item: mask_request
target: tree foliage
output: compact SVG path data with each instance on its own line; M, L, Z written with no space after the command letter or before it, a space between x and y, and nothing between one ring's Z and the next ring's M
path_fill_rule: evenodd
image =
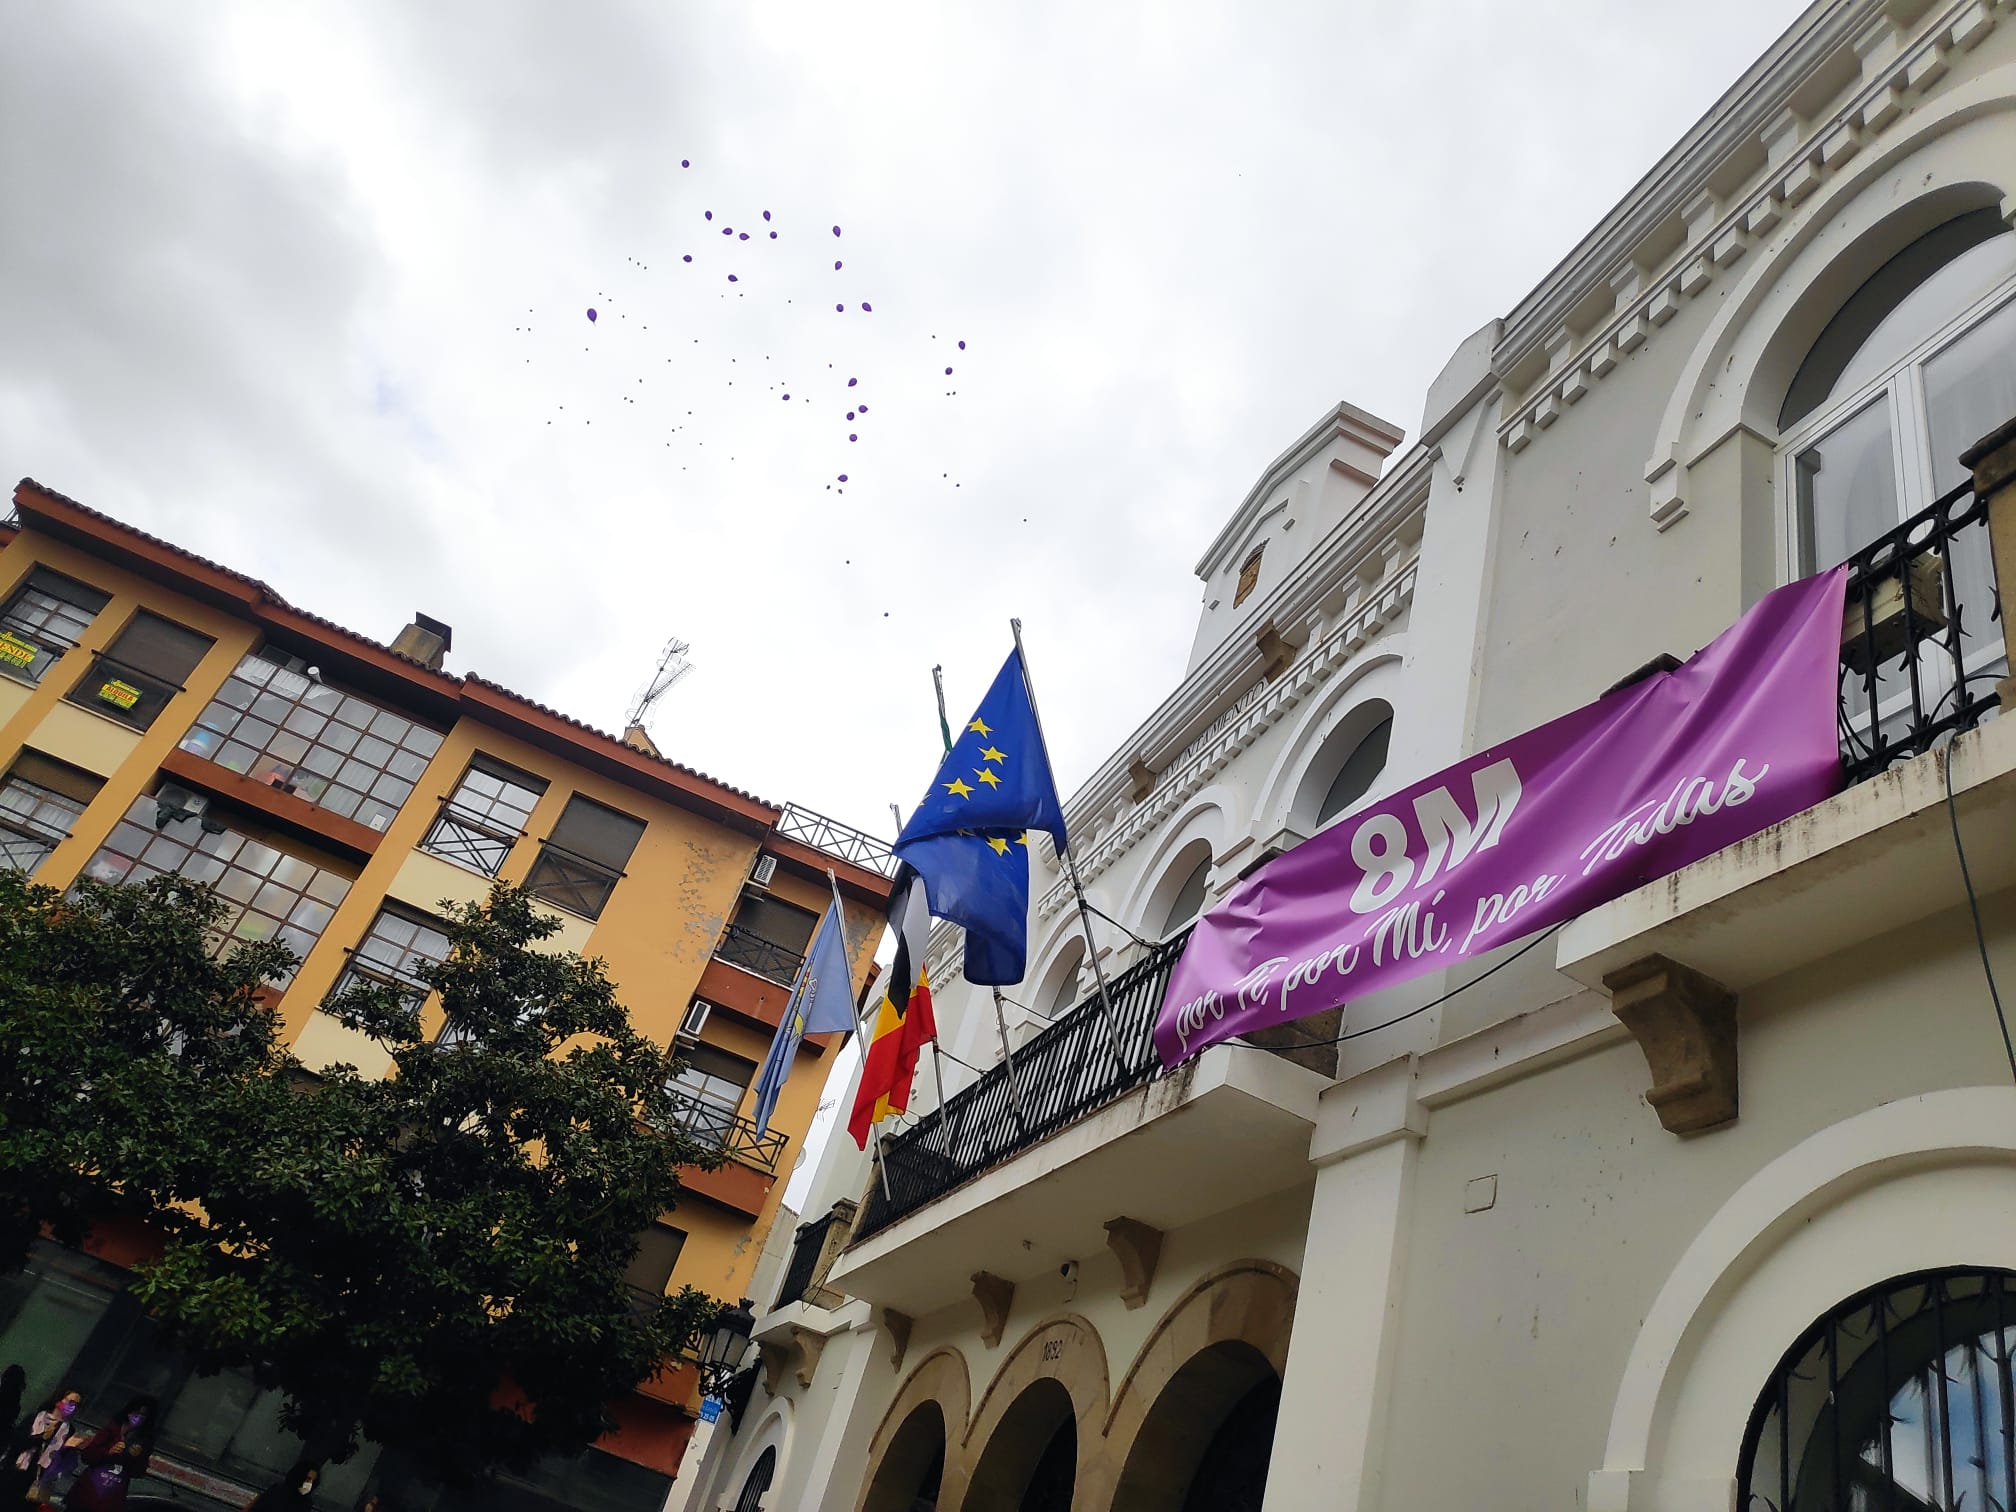
M205 889L169 877L121 888L82 883L68 898L0 874L0 1191L21 1194L0 1211L0 1263L19 1262L38 1223L73 1243L90 1219L113 1211L144 1214L161 1229L165 1252L140 1268L135 1294L205 1367L246 1366L286 1395L288 1419L319 1453L341 1454L364 1435L448 1480L581 1448L608 1427L603 1405L649 1377L710 1321L713 1303L697 1291L647 1298L624 1282L641 1231L676 1201L678 1167L719 1160L674 1124L665 1089L673 1058L635 1032L600 962L537 948L558 926L521 891L500 885L482 907L446 906L452 953L428 974L453 1027L439 1043L424 1036L417 995L361 984L326 1009L384 1046L395 1065L383 1079L338 1066L308 1078L279 1044L280 1021L258 986L292 967L282 947L252 944L211 956L219 908Z

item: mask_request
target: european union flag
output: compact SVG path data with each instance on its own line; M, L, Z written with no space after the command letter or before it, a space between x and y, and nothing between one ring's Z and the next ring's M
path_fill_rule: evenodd
M1018 651L1012 652L971 720L960 730L928 792L898 836L894 853L923 877L933 915L962 925L968 933L964 971L967 980L987 986L1020 982L1025 974L1029 877L1027 831L1049 832L1061 852L1067 843L1064 819Z

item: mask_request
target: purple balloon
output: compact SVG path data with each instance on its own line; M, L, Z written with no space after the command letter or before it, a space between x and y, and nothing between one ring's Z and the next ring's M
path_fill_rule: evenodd
M704 218L710 222L712 218L712 214L711 210L703 211Z
M856 412L851 411L847 413L846 417L850 422L854 420L856 416Z
M841 227L837 225L832 227L832 233L837 239L841 234Z
M861 308L864 312L872 312L872 304L863 301Z
M850 387L856 386L858 379L854 377L850 377L847 382L847 386Z
M842 268L842 262L837 259L833 267L837 271Z
M844 304L836 304L836 312L844 312Z
M838 476L838 481L843 483L848 481L848 475L842 474Z
M738 281L737 276L732 274L727 275L727 281L732 282Z
M683 261L687 263L692 263L692 255L688 254L683 257Z
M848 438L850 443L858 441L858 435L854 434L850 434Z
M681 164L682 169L686 168L690 168L690 160L686 160L682 159Z
M959 349L963 350L966 349L966 342L963 340L959 340L957 344Z
M782 396L783 402L789 402L791 396L787 393Z
M597 321L597 312L595 308L589 307L586 312L587 318L591 323Z
M943 370L948 377L953 374L953 368L948 366Z
M868 407L864 404L858 406L858 412L862 414L866 413Z
M765 209L762 213L762 218L767 222L771 220L771 212Z
M769 233L769 239L777 239L778 233L774 230Z
M739 233L739 239L746 240L750 239L748 233Z
M729 236L734 234L731 227L724 226L721 233L725 236Z

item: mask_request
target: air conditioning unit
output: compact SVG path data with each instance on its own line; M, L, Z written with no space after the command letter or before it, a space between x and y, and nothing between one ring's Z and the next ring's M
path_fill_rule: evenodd
M760 887L768 887L774 876L778 860L773 856L765 855L757 857L750 879L753 884Z
M681 1044L696 1042L709 1017L712 1005L707 1002L697 1000L690 1004L676 1037Z

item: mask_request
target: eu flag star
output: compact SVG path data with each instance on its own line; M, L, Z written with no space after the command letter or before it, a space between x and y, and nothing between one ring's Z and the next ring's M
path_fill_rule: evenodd
M976 732L983 736L990 736L993 730L977 715L967 726L968 731Z
M985 762L1005 762L1005 753L991 746L981 748L979 753Z
M997 836L989 838L987 843L996 853L1004 856L1008 854L1009 844L1006 839Z
M991 768L984 767L975 771L976 779L993 787L999 787L1001 779Z
M961 779L955 778L953 782L945 785L946 791L962 798L969 798L975 790Z

